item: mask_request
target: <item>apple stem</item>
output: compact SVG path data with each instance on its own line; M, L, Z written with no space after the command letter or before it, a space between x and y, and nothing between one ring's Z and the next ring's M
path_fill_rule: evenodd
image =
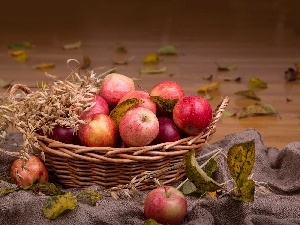
M166 186L164 186L165 194L168 199L170 197L170 193L168 193Z

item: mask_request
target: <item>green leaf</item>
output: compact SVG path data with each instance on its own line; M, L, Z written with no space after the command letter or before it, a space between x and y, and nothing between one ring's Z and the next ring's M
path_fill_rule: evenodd
M61 195L65 193L65 192L60 189L52 183L46 182L40 182L42 183L38 183L34 184L27 189L29 189L37 193L40 192L41 192L47 195Z
M45 216L49 219L54 219L58 217L60 215L67 210L74 210L77 205L77 198L74 196L69 192L68 193L61 195L53 196L48 198L44 204L43 208L43 212Z
M241 90L243 91L238 91L234 93L234 94L246 97L252 99L256 100L260 100L260 99L255 93L253 90Z
M77 196L77 200L82 203L92 206L95 206L98 201L99 200L104 196L98 192L91 190L82 190Z
M165 110L169 112L172 112L174 107L178 100L179 99L167 99L163 98L160 96L150 96L151 99L156 102L158 106Z
M277 115L277 113L273 106L269 104L265 104L258 103L251 105L250 105L240 110L236 113L237 117L238 118L242 118L251 116L268 115Z
M19 190L18 186L17 188L13 188L3 187L5 188L1 188L0 191L0 195L7 195L14 192Z
M140 73L143 74L155 74L164 73L166 71L166 67L161 67L163 68L154 69L148 68L144 68L140 69Z
M33 46L28 42L18 42L16 43L12 43L8 45L8 48L11 49L15 50L22 49L27 49Z
M110 116L114 121L116 124L117 125L118 125L121 119L125 114L125 113L139 104L142 104L144 101L140 99L136 98L130 98L132 99L128 99L120 103L110 112Z
M234 191L234 194L233 199L245 202L252 202L254 201L255 187L255 182L253 180L249 179L245 181L244 180L242 187L241 186L238 190L237 187Z
M166 45L161 47L160 47L157 52L158 54L165 55L176 55L177 53L177 49L172 45Z
M222 185L213 180L212 178L208 176L206 172L200 167L195 157L195 152L193 149L186 153L184 158L185 162L185 172L187 177L200 191L205 192L207 191L212 192L218 190L222 188Z
M252 141L247 141L242 143L231 146L228 152L227 159L227 163L229 171L231 176L235 182L235 196L240 198L244 194L248 195L252 193L254 194L253 190L252 183L248 178L252 171L254 165L255 159L255 144L254 140L250 140ZM248 198L250 196L245 196Z
M254 77L250 79L248 83L248 87L251 88L267 88L267 83L256 77Z

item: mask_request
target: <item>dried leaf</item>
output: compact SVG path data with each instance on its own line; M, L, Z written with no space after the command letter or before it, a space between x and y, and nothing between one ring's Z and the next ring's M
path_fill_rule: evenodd
M143 60L144 63L150 63L154 64L159 62L159 58L157 54L153 53L146 55Z
M207 85L205 85L203 86L198 89L198 93L206 93L206 92L218 89L221 83L218 81L216 81L211 83Z
M153 101L157 103L158 106L165 110L169 112L172 112L175 105L179 99L165 99L160 96L150 96L150 97Z
M91 61L89 57L85 55L83 57L83 64L81 65L81 69L86 69L90 67L91 65Z
M166 45L161 47L160 47L157 52L158 54L163 55L176 55L177 53L177 49L172 45Z
M193 149L186 153L184 158L185 162L185 172L187 177L200 191L205 192L207 191L212 192L222 188L222 185L213 180L199 165L195 157L195 152Z
M166 67L162 67L162 68L155 69L145 68L140 69L140 73L143 74L157 74L162 73L166 71Z
M103 195L95 191L89 190L84 190L80 192L77 196L77 200L82 203L92 206L95 206L99 199L100 200L103 196Z
M267 104L255 103L257 104L250 105L242 109L236 113L238 119L239 118L247 117L251 116L268 115L278 115L276 111L272 105L268 104Z
M225 110L224 112L223 110L222 116L227 117L232 117L236 115L236 113L233 113Z
M42 63L40 64L34 65L33 67L34 69L43 70L53 68L55 67L55 64L51 63Z
M0 191L0 196L3 195L4 196L19 190L18 188L14 188L4 187L5 188L1 188Z
M285 71L285 77L286 81L297 81L295 80L300 79L300 72L298 67L296 70L293 68L289 68L289 69Z
M254 77L250 79L248 83L248 87L251 88L267 88L267 83L263 81L259 78L255 77Z
M237 69L237 65L236 64L232 64L227 66L221 66L217 63L216 63L218 71L231 71Z
M60 215L67 210L74 210L77 205L77 198L74 196L69 192L68 193L61 195L53 196L48 198L44 204L43 208L43 212L45 216L49 219L54 219L58 217Z
M254 165L255 159L255 144L254 140L249 141L231 146L228 152L227 161L228 168L231 176L234 179L235 183L234 196L238 199L244 199L251 201L254 197L254 192L253 188L255 188L254 182L248 179L252 171Z
M81 47L82 43L83 42L80 41L76 42L63 45L62 47L64 50L68 50L79 49Z
M144 101L140 99L136 98L130 98L120 103L110 112L110 116L114 121L116 124L117 125L118 125L121 119L125 114L125 113L139 104L142 104Z
M237 82L241 81L241 77L239 76L225 76L221 78L225 81L233 81Z
M234 94L243 96L251 99L260 100L260 99L255 93L253 90L241 90L243 91L238 91L234 93Z
M9 83L4 80L0 78L0 88L6 88L10 86L12 84L10 83Z
M24 41L26 42L22 42L12 43L8 45L8 48L14 50L27 49L31 47L32 47L31 43Z
M40 182L42 183L38 183L34 184L27 189L29 189L37 193L40 192L41 192L47 195L63 195L65 192L60 189L52 183L46 182Z
M126 53L127 52L127 48L122 44L118 43L115 45L115 48L116 52L122 53Z
M24 62L26 61L28 57L28 53L26 51L22 50L11 50L13 51L9 51L9 54L13 57L14 57L15 60L19 62Z

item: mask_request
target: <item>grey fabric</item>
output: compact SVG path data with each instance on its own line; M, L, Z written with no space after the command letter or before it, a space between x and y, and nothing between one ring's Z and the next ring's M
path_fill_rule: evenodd
M257 225L287 225L300 224L300 142L289 143L286 147L280 150L272 147L265 146L260 133L252 129L248 129L243 132L226 136L223 140L208 145L202 150L205 152L220 147L226 152L232 145L255 139L256 153L256 159L252 179L261 184L260 188L256 187L255 200L253 203L245 203L233 200L229 197L225 195L216 200L206 197L200 198L188 197L188 213L183 223L190 225L209 224L232 225L236 224ZM43 194L36 194L29 191L18 191L5 196L0 196L0 224L6 225L31 224L62 224L67 225L72 224L111 224L116 225L121 224L140 225L144 223L143 208L143 197L148 192L143 192L131 199L127 199L115 200L108 196L106 196L99 201L97 206L94 207L79 203L75 210L69 212L54 220L49 220L44 217L42 211L42 207L45 200L48 197ZM230 179L224 157L218 157L219 167L215 177L220 183ZM9 165L14 158L0 152L0 175L7 175ZM20 139L15 134L13 138L1 147L7 150L17 150L17 146L11 144L15 142L20 143ZM2 181L0 184L0 188L14 186ZM102 187L92 186L89 189L102 191ZM77 193L79 189L70 189L71 192Z

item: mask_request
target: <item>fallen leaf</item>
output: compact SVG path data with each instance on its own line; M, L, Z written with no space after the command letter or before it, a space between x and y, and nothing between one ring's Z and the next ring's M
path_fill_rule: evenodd
M239 76L223 76L222 79L224 81L233 81L237 82L241 81L241 77Z
M51 63L41 63L36 65L35 65L32 67L33 69L42 70L53 68L55 67L55 64Z
M118 43L115 45L115 48L116 52L122 53L126 53L127 52L127 48L122 44Z
M26 61L28 57L28 53L26 51L22 50L11 50L13 51L9 51L9 53L16 61L20 62L24 62Z
M14 50L27 49L33 46L31 44L30 42L23 41L25 42L22 42L12 43L8 45L8 48Z
M146 55L143 60L144 63L152 63L154 64L159 62L159 58L157 54L153 53Z
M98 201L104 196L98 192L91 190L83 190L76 196L78 201L85 204L92 206L95 206Z
M166 67L162 67L162 68L155 69L145 68L140 69L140 73L143 74L157 74L162 73L166 71Z
M295 80L300 79L300 73L299 68L295 70L294 68L289 68L289 69L285 71L285 77L286 81L297 81Z
M153 101L157 103L158 106L165 110L169 112L172 112L175 105L179 99L167 99L163 98L160 96L150 96L150 97Z
M161 47L160 47L157 52L158 54L163 55L176 55L177 53L177 49L172 45L166 45Z
M28 188L28 189L33 191L37 193L41 192L47 195L61 195L65 194L65 192L58 188L55 184L47 182L40 182L42 183L38 183L34 184Z
M237 118L242 118L251 116L268 115L278 115L278 114L272 105L268 104L256 103L257 104L250 105L242 109L237 112L236 111Z
M80 41L76 42L63 45L62 47L64 50L68 50L79 49L81 47L82 43L83 42Z
M217 68L217 70L220 71L231 71L237 69L237 65L236 64L232 64L227 66L221 66L217 63L216 62Z
M85 55L83 57L83 64L81 65L81 69L86 69L90 67L91 65L91 61L89 57Z
M236 113L233 113L225 110L225 111L222 112L222 116L227 117L232 117L236 115Z
M267 83L263 81L259 78L255 77L254 77L250 79L248 83L248 87L251 88L267 88Z
M133 108L139 104L142 104L144 101L140 99L136 98L130 98L120 103L110 112L110 116L114 121L117 124L115 125L119 125L119 123L121 119L125 114L127 111Z
M260 100L260 99L255 93L253 90L241 90L243 91L238 91L234 93L234 94L246 97L251 99Z
M218 89L221 83L218 81L216 81L211 83L207 85L205 85L203 86L198 89L198 93L206 93L206 92Z
M4 80L0 78L0 87L2 88L6 88L10 86L12 84L8 82L7 82Z
M43 212L46 218L50 219L54 219L58 217L60 215L67 210L74 210L77 205L77 198L74 196L69 192L68 193L61 195L52 196L47 199L44 204L43 208Z

